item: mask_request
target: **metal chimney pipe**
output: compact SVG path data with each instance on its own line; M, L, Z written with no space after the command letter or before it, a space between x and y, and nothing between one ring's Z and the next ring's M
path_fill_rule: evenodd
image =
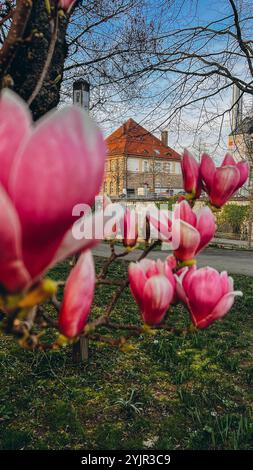
M89 111L90 97L90 83L85 80L81 79L76 81L73 84L73 103L84 108L88 113Z
M161 130L161 139L162 143L166 146L168 146L168 132L167 130L163 130L162 132Z

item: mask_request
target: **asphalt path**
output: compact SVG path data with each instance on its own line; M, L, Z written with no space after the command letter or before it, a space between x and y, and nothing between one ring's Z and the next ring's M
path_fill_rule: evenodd
M206 266L210 266L220 271L225 270L232 274L239 274L251 276L253 277L253 251L229 249L212 248L208 248L198 255L197 259L199 267ZM106 258L110 256L110 246L106 243L101 243L92 250L94 255ZM171 253L168 251L163 250L159 251L152 251L147 258L154 259L164 259ZM128 254L124 259L136 261L142 252L143 251L137 249ZM116 246L116 252L119 253L125 250L120 246Z

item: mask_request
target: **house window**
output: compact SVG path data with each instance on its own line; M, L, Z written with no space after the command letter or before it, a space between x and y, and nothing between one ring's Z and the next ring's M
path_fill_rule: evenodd
M104 182L104 193L107 193L107 182Z
M148 172L148 161L144 160L146 161L143 161L143 170L144 172Z
M155 165L155 170L156 172L160 172L161 170L161 162L156 162Z
M171 173L171 162L165 162L164 165L164 171L167 173Z
M113 182L111 180L110 185L110 194L114 193L113 192L113 188L114 190L113 186Z
M156 185L155 189L155 193L158 194L162 193L161 192L161 184L159 181Z
M131 188L127 188L127 196L130 197L134 197L135 193L135 189Z

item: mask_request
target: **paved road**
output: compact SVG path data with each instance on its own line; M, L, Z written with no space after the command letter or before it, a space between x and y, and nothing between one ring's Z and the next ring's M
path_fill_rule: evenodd
M214 237L214 238L211 243L215 243L227 246L231 246L239 248L244 247L242 248L247 248L248 246L248 241L242 240L228 239Z
M220 271L222 270L226 270L230 273L253 276L253 252L238 250L208 248L198 256L198 266L211 266ZM93 249L93 255L107 258L110 254L110 250L109 245L105 243L102 243ZM154 259L160 258L163 259L167 257L170 252L161 250L163 251L154 251L150 253L149 258ZM140 250L135 250L129 254L123 259L131 260L135 260L140 256L141 252ZM118 253L123 251L120 246L116 246L116 251Z

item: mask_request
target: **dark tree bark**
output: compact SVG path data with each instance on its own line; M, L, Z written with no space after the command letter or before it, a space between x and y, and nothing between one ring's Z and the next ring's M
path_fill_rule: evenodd
M52 35L48 14L46 10L44 0L35 0L33 4L32 10L23 36L23 40L18 47L14 58L7 73L15 91L27 102L34 90L43 70L47 57ZM60 15L58 26L58 36L51 64L40 91L30 106L35 120L39 118L48 111L57 106L60 98L60 89L62 78L64 63L68 50L65 37L68 24L68 18Z

